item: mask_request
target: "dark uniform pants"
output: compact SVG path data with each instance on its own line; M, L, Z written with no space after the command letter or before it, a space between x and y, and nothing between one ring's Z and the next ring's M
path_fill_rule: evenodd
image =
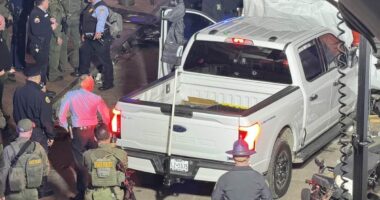
M94 134L95 126L87 126L89 127L82 128L78 128L74 127L73 130L73 134L72 145L74 160L76 164L77 168L76 170L77 172L77 188L78 192L83 196L86 188L86 181L85 183L87 170L83 164L83 154L86 150L91 149L97 148L97 142L95 141Z
M14 16L13 29L12 39L11 46L11 51L13 62L14 67L17 69L23 69L25 66L25 49L26 41L25 43L26 37L26 26L28 14L26 10L25 9L21 12L21 16Z
M89 39L85 39L80 49L80 66L79 70L81 74L88 74L91 72L89 71L92 58L95 55L103 66L102 71L104 80L103 82L103 86L108 86L113 85L113 78L114 80L113 71L113 66L110 54L110 47L112 40L113 39L107 38L109 39L106 38L101 41Z
M49 45L45 45L45 47L43 47L37 52L34 50L33 49L31 53L36 62L36 66L37 64L40 68L41 66L41 82L45 84L46 84L49 60L49 49L50 49Z

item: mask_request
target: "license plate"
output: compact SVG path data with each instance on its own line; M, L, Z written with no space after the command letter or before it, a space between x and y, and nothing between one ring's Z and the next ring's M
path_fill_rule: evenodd
M170 170L173 171L179 172L183 172L187 173L189 170L189 161L184 160L180 159L171 159L170 162Z

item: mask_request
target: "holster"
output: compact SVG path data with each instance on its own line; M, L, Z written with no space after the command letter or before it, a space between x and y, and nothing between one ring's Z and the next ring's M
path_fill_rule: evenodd
M62 27L62 31L60 32L64 32L62 33L67 34L68 30L68 28L67 17L65 17L63 18L62 19L61 23Z

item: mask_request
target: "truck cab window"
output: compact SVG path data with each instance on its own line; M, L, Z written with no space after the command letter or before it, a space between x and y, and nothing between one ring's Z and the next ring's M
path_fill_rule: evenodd
M325 71L324 63L323 63L317 46L313 40L312 42L308 43L302 47L300 49L300 53L299 53L301 61L305 76L307 81L311 81L323 74Z
M278 83L291 84L292 80L287 60L285 53L281 50L267 48L247 45L235 45L230 43L205 41L195 41L189 53L184 66L184 70L194 72L236 78L262 81Z
M328 69L328 71L336 67L337 67L337 60L340 53L338 48L340 44L340 42L338 38L331 34L326 34L319 37L320 44L322 48L325 58Z

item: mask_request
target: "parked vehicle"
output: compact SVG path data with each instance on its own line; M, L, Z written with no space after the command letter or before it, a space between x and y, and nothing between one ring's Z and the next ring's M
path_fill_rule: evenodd
M336 58L340 53L337 48L339 41L330 29L313 24L301 18L241 17L214 24L211 19L198 12L192 12L189 20L209 26L201 31L195 30L184 49L181 64L178 68L178 77L165 63L159 62L159 80L121 98L115 108L112 123L114 132L120 132L120 138L116 143L128 151L130 168L150 173L165 175L168 185L179 178L214 182L233 165L232 159L224 153L238 137L244 138L257 153L251 158L252 168L266 175L273 194L277 197L283 196L288 189L292 174L292 163L301 163L318 150L337 136L338 108L338 76ZM347 83L345 100L347 112L355 110L357 69L350 64L344 70L346 76L342 81ZM169 23L163 19L161 26L161 46L165 40ZM172 101L176 96L174 117L171 117ZM170 125L173 134L168 134Z

